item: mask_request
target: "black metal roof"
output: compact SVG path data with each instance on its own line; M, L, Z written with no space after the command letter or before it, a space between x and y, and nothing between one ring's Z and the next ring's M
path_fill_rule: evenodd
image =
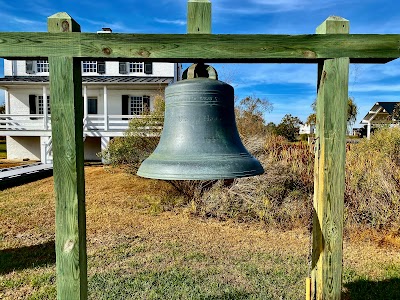
M397 104L400 104L400 102L376 102L360 123L361 124L365 124L369 122L374 123L389 123L392 121L392 117L389 117L392 115L393 111Z
M169 84L173 82L173 77L146 77L124 76L82 76L82 82L90 84L91 83L100 83L123 84ZM5 76L4 78L0 78L0 84L3 83L49 83L49 76Z
M390 114L392 114L394 109L396 105L400 103L400 102L378 102L377 104L383 107L386 111L387 112Z

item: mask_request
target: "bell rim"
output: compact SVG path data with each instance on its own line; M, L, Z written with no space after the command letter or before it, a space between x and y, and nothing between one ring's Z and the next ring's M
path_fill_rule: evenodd
M264 174L265 170L261 167L259 170L255 169L247 171L233 172L229 174L228 173L224 174L217 174L219 173L211 174L170 174L166 175L165 173L145 172L138 170L137 175L141 177L150 179L169 180L210 180L229 179L242 178L260 175Z

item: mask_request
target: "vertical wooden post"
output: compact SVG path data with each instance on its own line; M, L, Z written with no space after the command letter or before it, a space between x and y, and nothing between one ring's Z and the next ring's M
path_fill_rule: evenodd
M80 61L76 58L59 56L61 57L49 57L50 73L50 86L52 117L54 183L56 199L56 258L57 280L57 299L68 300L82 300L87 299L87 271L85 196L83 158L83 109L81 68ZM58 13L48 18L48 31L61 34L74 31L79 33L80 27L67 13ZM67 43L64 47L71 47Z
M314 198L312 270L312 299L323 300L341 300L342 271L343 221L345 177L346 133L348 89L349 58L326 59L318 65L317 127L316 140L316 153L314 183ZM349 34L349 21L339 17L330 17L317 28L317 34L340 33Z
M188 3L187 26L187 33L192 34L211 34L211 2L208 0L189 0Z

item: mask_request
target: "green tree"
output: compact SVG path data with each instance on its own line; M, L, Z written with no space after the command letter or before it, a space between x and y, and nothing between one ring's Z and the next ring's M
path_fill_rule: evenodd
M315 125L316 123L316 113L314 113L310 114L307 118L306 123L308 125Z
M275 123L271 122L269 122L266 126L266 132L270 134L275 134L276 136L276 132L277 126Z
M355 102L354 98L350 97L349 96L348 101L347 118L348 126L350 126L354 124L356 120L358 112L358 108Z
M303 124L301 120L297 117L293 116L290 114L286 114L282 119L280 123L277 125L276 132L279 135L284 137L290 141L295 141L297 136L298 136L299 132L300 125L302 125Z
M396 104L391 115L391 118L395 121L400 122L400 102Z
M248 96L243 98L235 108L236 121L239 133L242 137L246 137L253 136L266 133L266 126L264 117L264 113L272 111L273 106L268 100L253 96Z
M5 114L5 104L1 104L3 105L0 105L0 114Z
M348 98L347 121L347 125L350 126L354 124L356 120L358 112L358 108L355 102L354 98L350 97ZM316 99L312 104L311 106L314 112L307 117L306 124L311 125L315 125L316 123Z

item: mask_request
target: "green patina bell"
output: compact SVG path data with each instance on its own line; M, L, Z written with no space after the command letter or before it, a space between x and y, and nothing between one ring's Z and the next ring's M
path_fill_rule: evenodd
M191 66L183 75L184 80L167 87L165 93L165 121L159 144L155 150L142 164L137 173L140 176L149 178L169 180L204 180L237 178L258 175L264 172L263 167L244 147L239 136L235 121L234 108L234 90L232 86L218 80L216 71L210 66L200 64Z

